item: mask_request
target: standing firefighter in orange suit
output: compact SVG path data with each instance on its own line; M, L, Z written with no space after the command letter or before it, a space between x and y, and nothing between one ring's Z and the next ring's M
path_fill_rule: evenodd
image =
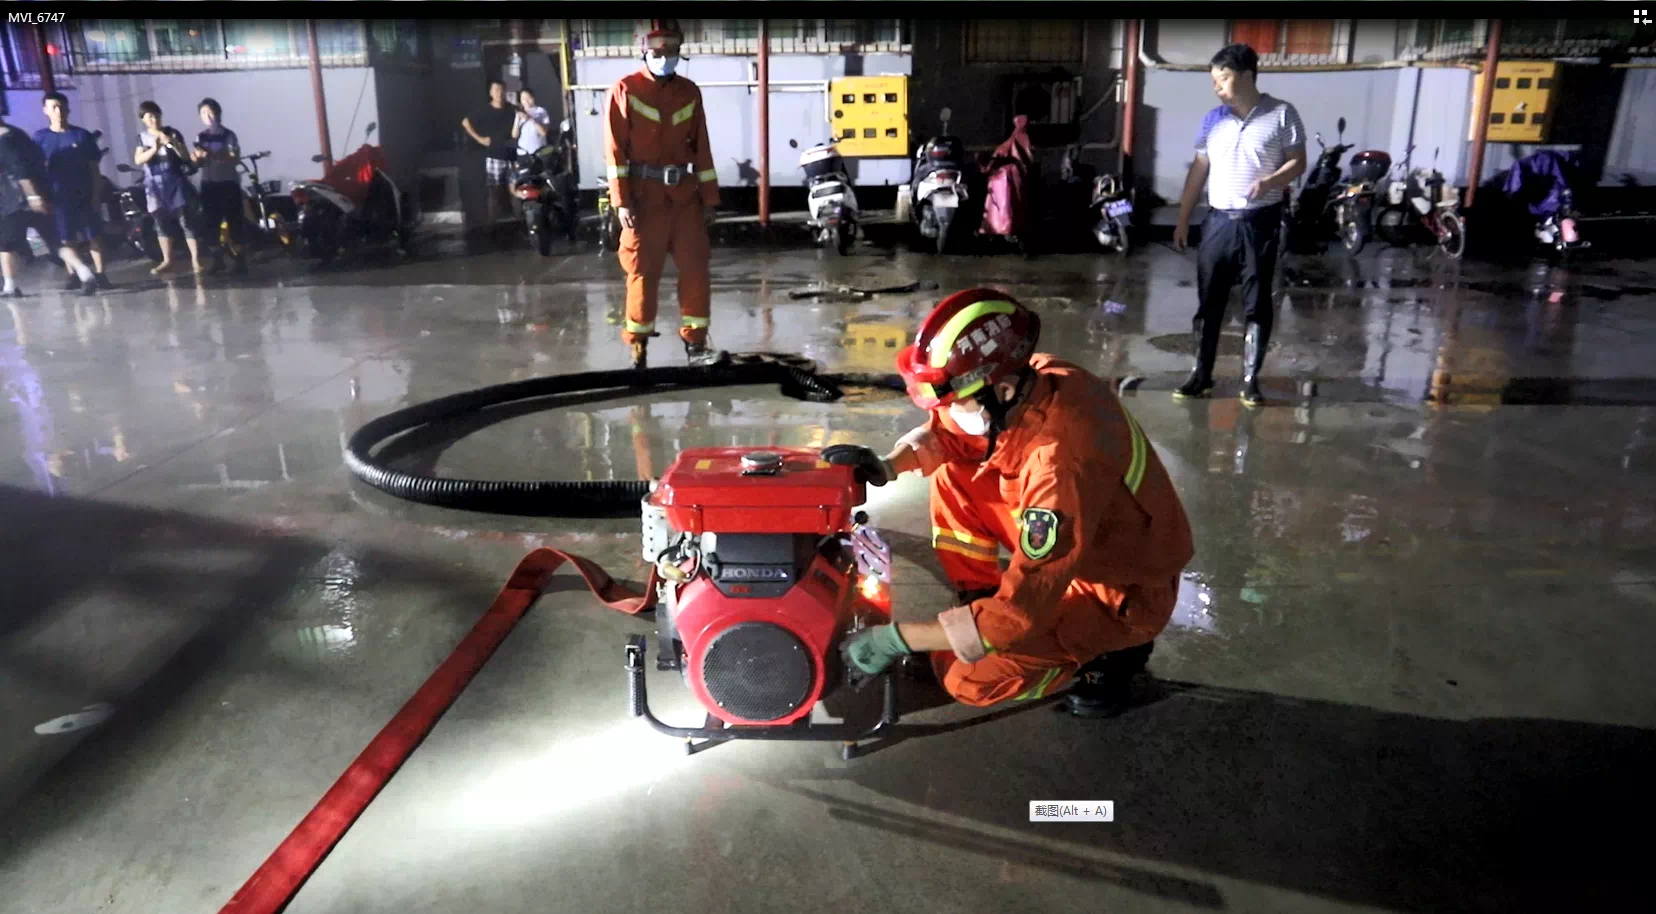
M710 319L710 245L708 231L719 196L701 91L692 80L673 74L680 61L681 35L675 30L657 28L645 37L644 68L617 81L609 90L605 138L605 157L610 196L622 227L618 255L627 276L626 317L622 337L631 346L634 368L646 368L648 340L656 334L660 279L667 255L671 252L677 270L681 337L692 365L709 364L718 358L707 344Z
M1180 500L1155 452L1108 382L1051 355L1035 352L1040 324L1038 316L995 289L972 289L947 297L925 319L914 343L898 356L898 367L916 404L931 411L928 423L905 436L885 459L865 447L843 444L824 450L824 460L856 467L858 478L879 486L912 469L929 475L934 550L957 593L956 605L930 621L872 626L848 638L843 653L852 675L872 676L910 653L930 652L930 673L959 702L982 706L1008 699L1037 699L1075 681L1064 702L1078 716L1108 716L1126 705L1131 680L1144 666L1175 605L1179 573L1193 555L1191 530ZM1012 559L1003 573L998 553L1004 547Z

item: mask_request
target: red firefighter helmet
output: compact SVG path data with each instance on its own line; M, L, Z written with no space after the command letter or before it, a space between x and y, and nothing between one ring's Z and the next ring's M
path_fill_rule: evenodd
M951 295L938 304L922 323L914 343L898 353L897 366L914 403L924 409L938 409L1021 373L1028 365L1039 338L1040 318L1003 291L976 287Z
M651 20L652 30L645 35L643 46L645 51L662 51L664 55L670 56L679 52L683 42L683 35L676 27L674 20Z

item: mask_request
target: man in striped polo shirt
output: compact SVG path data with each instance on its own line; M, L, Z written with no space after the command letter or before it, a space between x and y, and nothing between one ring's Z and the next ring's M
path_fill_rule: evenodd
M1212 370L1231 288L1240 281L1247 325L1245 332L1242 401L1251 408L1264 404L1258 380L1273 324L1272 287L1282 223L1282 208L1288 185L1306 169L1306 152L1303 125L1293 105L1260 93L1256 87L1258 56L1249 46L1237 44L1223 48L1211 59L1211 76L1220 105L1205 116L1195 143L1196 154L1185 183L1173 242L1180 251L1187 246L1190 220L1199 195L1205 186L1209 211L1202 228L1198 252L1198 308L1193 321L1194 368L1188 380L1173 393L1176 399L1205 396L1213 387Z

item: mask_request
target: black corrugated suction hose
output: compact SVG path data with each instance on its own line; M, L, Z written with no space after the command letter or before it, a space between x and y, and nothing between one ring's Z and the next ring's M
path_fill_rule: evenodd
M351 435L347 443L346 464L352 475L366 484L401 499L443 507L505 515L563 517L599 517L632 514L649 491L649 481L503 481L440 478L401 471L377 462L372 452L385 441L422 426L461 418L503 405L552 396L611 389L641 391L657 388L690 388L777 383L785 395L814 402L833 402L843 397L842 385L905 389L899 375L818 374L814 363L799 356L756 353L734 355L712 367L669 366L643 370L622 369L542 377L495 385L416 404L369 421Z

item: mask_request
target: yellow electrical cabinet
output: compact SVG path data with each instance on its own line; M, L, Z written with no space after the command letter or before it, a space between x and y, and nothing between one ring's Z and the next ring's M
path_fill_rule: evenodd
M1510 60L1497 63L1489 123L1488 140L1492 142L1512 142L1533 143L1546 142L1552 124L1561 64L1554 61ZM1468 139L1475 140L1477 127L1482 116L1480 112L1484 74L1480 73L1475 78L1473 86L1473 107Z
M902 75L840 77L830 82L828 118L841 155L847 157L906 157L909 153L906 76Z

